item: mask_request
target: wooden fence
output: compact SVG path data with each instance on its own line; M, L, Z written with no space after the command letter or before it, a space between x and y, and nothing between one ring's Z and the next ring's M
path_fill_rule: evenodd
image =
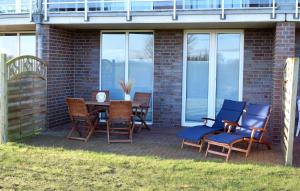
M1 110L3 113L2 120L4 125L3 126L1 134L3 142L7 140L13 140L34 134L45 128L47 124L47 81L46 77L47 75L46 64L39 59L33 56L20 56L5 63L5 56L3 56L3 61L1 65L1 71L4 71L1 79L4 84L0 91L7 96L1 100Z
M299 65L299 59L297 58L289 58L288 60L287 58L283 79L284 77L283 90L283 97L282 101L283 101L282 107L283 115L283 121L282 144L282 148L285 159L285 164L288 165L292 165L293 161L293 146L294 142L295 124L295 119L297 96L298 77Z

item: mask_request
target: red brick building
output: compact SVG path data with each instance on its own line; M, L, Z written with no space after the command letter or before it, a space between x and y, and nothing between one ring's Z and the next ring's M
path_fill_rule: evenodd
M146 91L152 93L152 110L147 120L156 127L190 126L201 122L201 117L208 116L213 117L224 99L244 100L255 103L270 103L273 107L269 137L274 143L280 142L282 116L281 112L282 74L286 58L298 56L300 48L300 31L298 27L298 5L293 1L268 1L241 3L213 3L209 1L203 3L187 1L171 1L136 4L132 1L124 1L124 3L103 3L98 5L86 2L58 3L52 0L32 2L32 8L22 9L20 3L16 3L16 8L11 10L4 8L0 14L0 51L12 56L30 53L36 54L48 63L48 118L50 127L57 126L69 122L65 102L66 97L82 97L88 100L93 90L106 89L111 91L112 99L123 99L118 87L118 80L134 81L134 91ZM6 46L11 42L19 45L14 47ZM18 52L10 51L17 46Z

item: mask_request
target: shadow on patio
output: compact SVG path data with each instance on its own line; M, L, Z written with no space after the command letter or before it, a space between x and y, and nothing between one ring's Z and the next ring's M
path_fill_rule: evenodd
M25 139L19 142L29 145L34 146L57 147L61 147L65 149L76 150L85 150L89 151L110 153L131 156L144 156L157 157L165 159L182 159L205 160L204 156L205 152L203 150L200 154L197 149L186 146L182 150L180 149L181 141L176 135L179 129L177 128L154 128L150 131L145 130L134 134L134 139L133 144L125 143L117 143L107 144L106 133L98 133L97 136L93 136L87 143L80 141L69 140L65 138L68 132L69 125L62 127L49 130L37 136L36 136ZM244 163L275 164L284 164L283 156L278 145L273 145L272 150L268 150L264 145L253 145L251 153L249 157L245 160L244 154L238 153L233 153L230 162ZM224 161L223 158L213 156L208 158L211 160Z

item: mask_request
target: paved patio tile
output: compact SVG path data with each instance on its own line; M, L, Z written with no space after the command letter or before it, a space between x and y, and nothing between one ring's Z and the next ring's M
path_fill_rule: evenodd
M99 133L91 138L89 142L85 143L80 141L70 140L65 138L68 132L69 127L68 125L63 127L48 130L40 135L26 139L23 142L30 145L36 146L59 147L74 150L84 150L117 154L132 156L146 156L157 157L165 159L181 159L206 160L204 156L205 152L203 151L199 154L198 149L186 146L182 149L180 148L181 140L175 134L181 129L177 128L154 128L150 131L146 130L134 134L133 144L127 143L117 143L107 144L106 135L105 133ZM279 147L279 145L273 145L272 150L268 150L264 145L253 145L250 155L246 160L243 153L237 153L233 152L230 162L239 163L244 163L277 164L283 164L283 157ZM222 162L224 161L222 157L211 155L207 160L221 161Z

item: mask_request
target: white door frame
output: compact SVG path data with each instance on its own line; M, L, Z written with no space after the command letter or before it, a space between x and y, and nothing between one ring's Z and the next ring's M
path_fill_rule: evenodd
M152 33L153 35L153 56L152 54L153 60L153 66L152 77L153 75L152 82L152 90L151 94L152 98L152 106L151 104L152 111L152 115L151 122L147 122L147 124L152 124L153 120L154 109L153 108L153 101L154 83L154 44L155 36L154 30L103 30L101 31L100 32L100 58L99 77L99 88L101 91L102 87L101 77L102 67L102 39L103 33L121 33L125 34L125 72L124 70L125 80L124 78L125 83L128 83L129 77L129 67L128 69L129 63L128 64L129 56L129 33L135 33L133 32L140 33Z
M216 86L217 54L216 56L218 43L217 40L217 34L240 34L240 53L239 76L239 101L243 100L243 87L244 53L244 30L185 30L184 33L183 56L183 74L182 97L182 109L181 126L192 126L204 124L201 122L191 122L185 121L186 109L186 94L187 60L187 34L210 34L209 65L209 70L208 99L209 97L208 104L208 108L215 108L213 109L208 109L208 117L215 118L215 112L216 90Z

